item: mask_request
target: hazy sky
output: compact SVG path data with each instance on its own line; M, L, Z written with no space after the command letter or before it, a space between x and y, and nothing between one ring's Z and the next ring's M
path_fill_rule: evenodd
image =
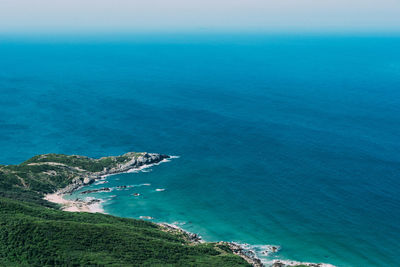
M140 0L0 0L0 32L75 31L191 31L321 31L400 31L400 0Z

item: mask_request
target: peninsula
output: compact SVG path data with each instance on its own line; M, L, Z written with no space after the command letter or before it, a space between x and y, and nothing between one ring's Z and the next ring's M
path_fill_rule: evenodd
M0 165L0 266L52 266L56 265L93 266L159 266L163 265L182 266L264 266L252 251L247 251L237 244L228 242L204 242L195 234L189 233L175 226L166 224L157 224L142 220L121 218L104 214L97 200L84 201L80 200L72 201L64 199L63 195L110 175L132 171L147 167L167 160L171 156L153 153L140 153L130 152L120 156L113 156L96 159L78 155L46 154L36 156L18 165ZM294 266L328 266L323 264L302 263L277 261L271 264L275 267Z

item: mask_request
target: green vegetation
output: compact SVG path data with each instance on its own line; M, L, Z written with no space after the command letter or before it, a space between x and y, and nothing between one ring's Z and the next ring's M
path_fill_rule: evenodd
M120 156L113 157L113 156L101 158L102 159L94 159L82 156L73 155L73 156L66 155L60 154L53 154L39 155L32 158L20 165L38 164L39 163L54 162L67 165L71 167L75 167L86 170L92 172L97 172L101 171L105 168L109 168L113 167L118 163L123 163L127 161L132 157L137 157L143 153L135 153L131 152L124 155Z
M9 262L32 266L59 265L108 265L122 266L133 265L159 265L168 264L186 266L194 265L217 266L225 266L244 265L242 259L231 254L218 252L212 244L191 245L178 236L161 231L155 224L139 220L126 219L100 214L76 213L69 213L57 210L44 208L35 204L24 203L8 199L0 198L1 207L0 212L0 259L4 259Z
M182 235L163 231L158 225L146 221L122 218L101 214L79 213L72 213L61 211L54 205L42 199L45 193L51 192L66 185L73 179L88 170L98 170L130 159L123 156L96 160L84 157L49 154L44 156L37 156L19 165L11 166L0 166L0 266L52 266L56 265L69 266L250 266L243 259L231 253L228 246L213 243L199 244L190 243ZM78 170L70 167L76 167L83 170Z
M44 194L53 192L70 184L72 180L92 173L97 172L114 167L118 164L124 163L143 154L131 152L121 156L111 157L107 157L99 159L94 159L81 156L71 156L59 154L49 154L36 156L26 161L19 165L10 165L8 166L0 165L0 197L8 197L35 203L47 206L55 206L43 200Z

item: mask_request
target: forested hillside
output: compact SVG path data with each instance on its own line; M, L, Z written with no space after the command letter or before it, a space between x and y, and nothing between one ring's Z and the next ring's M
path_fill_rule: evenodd
M156 224L140 220L121 218L103 214L79 213L71 213L59 210L57 206L42 199L44 195L66 185L80 173L95 165L84 165L90 162L94 163L93 159L62 155L58 156L53 154L50 160L46 160L41 157L36 157L20 165L8 166L0 166L0 266L52 266L56 265L73 266L231 266L250 266L240 257L235 255L230 251L229 247L214 243L196 244L190 242L183 234L166 232ZM101 160L105 165L94 167L96 171L110 166L106 165L127 160L122 158ZM45 160L46 164L36 164ZM76 162L83 160L81 166ZM70 172L71 168L78 172Z

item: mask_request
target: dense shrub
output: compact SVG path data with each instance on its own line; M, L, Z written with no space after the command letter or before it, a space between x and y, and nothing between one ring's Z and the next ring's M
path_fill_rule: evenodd
M43 199L44 194L65 186L80 172L69 167L76 167L91 171L97 171L114 164L124 162L128 159L123 156L94 160L86 157L50 154L43 156L37 156L19 165L5 166L0 165L0 266L167 266L249 266L242 258L232 254L228 248L211 243L201 244L189 244L180 235L161 231L158 225L146 221L122 218L101 214L79 213L70 213L59 210L58 206ZM59 163L66 165L48 164L41 164L42 162Z

